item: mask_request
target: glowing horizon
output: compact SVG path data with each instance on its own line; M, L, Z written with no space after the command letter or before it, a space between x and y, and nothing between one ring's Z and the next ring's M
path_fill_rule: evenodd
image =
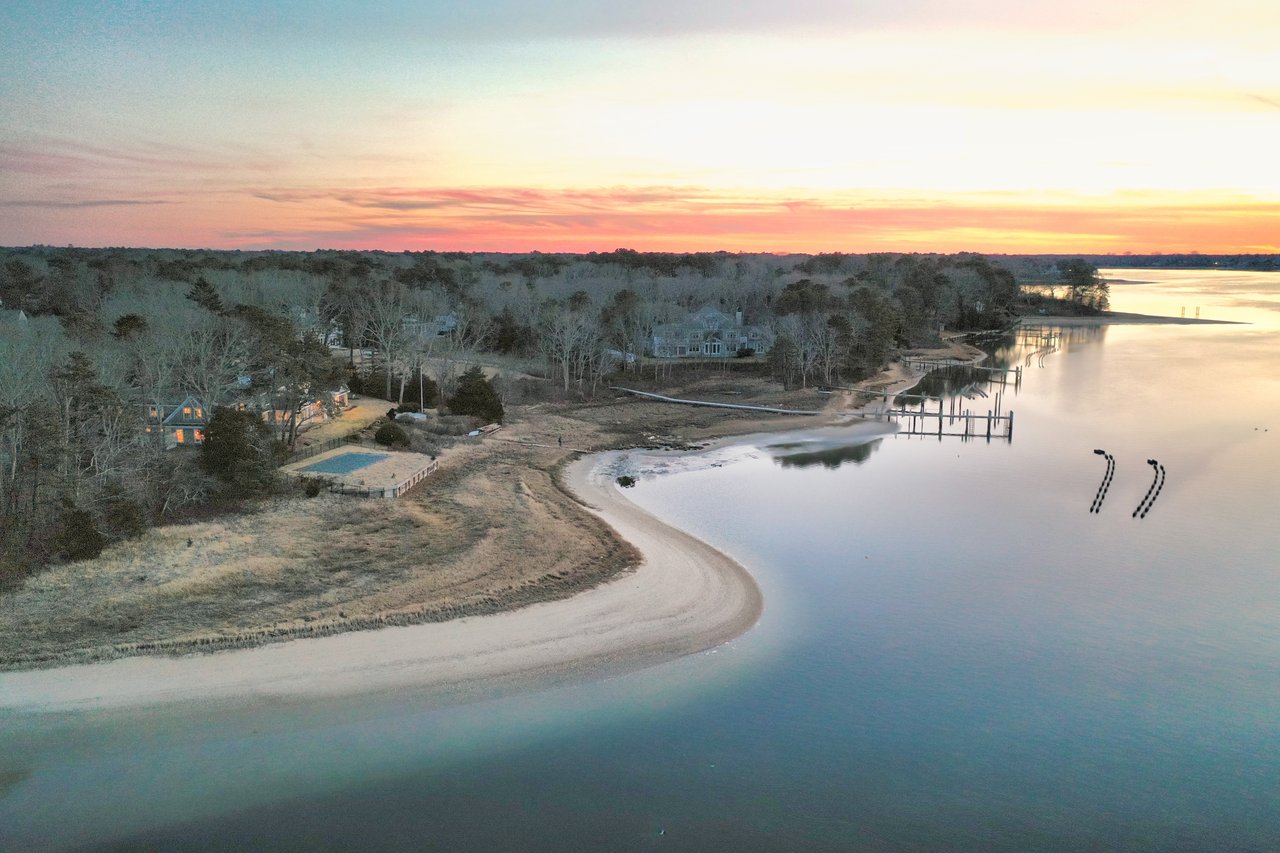
M873 251L1280 253L1280 168L1280 64L1273 62L1280 7L1249 0L1172 0L1157 13L1089 0L1066 10L1044 3L976 0L963 13L935 0L849 4L826 0L705 4L694 11L667 0L624 11L588 0L568 1L554 18L530 0L486 0L461 10L449 4L391 3L372 12L355 3L329 3L321 13L303 2L152 4L56 0L5 6L0 22L0 244L156 247L520 251Z

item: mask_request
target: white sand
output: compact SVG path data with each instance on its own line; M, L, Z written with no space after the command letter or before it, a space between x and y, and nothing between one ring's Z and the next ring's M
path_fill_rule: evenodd
M758 619L763 605L760 590L742 566L696 538L668 526L626 499L606 474L609 454L576 461L568 470L569 485L644 556L639 570L576 596L495 615L297 640L256 648L174 658L140 657L36 671L0 673L0 712L46 712L111 709L212 702L236 704L405 690L450 702L524 687L622 672L714 647L748 630Z

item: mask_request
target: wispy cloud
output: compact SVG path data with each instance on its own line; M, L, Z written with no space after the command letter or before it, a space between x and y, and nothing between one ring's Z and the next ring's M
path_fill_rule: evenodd
M550 190L523 188L470 189L466 188L258 191L253 194L256 198L283 203L314 203L318 201L331 201L359 208L394 211L439 210L477 211L512 210L525 212L542 211L562 212L567 208L586 210L615 210L621 205L663 205L717 200L716 193L698 188L624 188Z
M136 206L169 204L173 202L165 200L125 199L87 199L85 200L59 201L53 200L0 200L0 207L17 208L74 209L118 206Z
M112 144L95 144L60 136L39 136L22 141L0 143L0 162L7 171L48 178L106 175L116 178L134 178L152 183L169 176L180 176L184 179L243 171L248 173L273 171L288 160L283 154L268 154L245 145L226 145L219 147L201 147L169 144L146 140L123 141Z
M1264 223L1280 214L1280 203L1136 192L1101 198L993 193L926 200L910 195L812 195L766 194L686 187L536 189L498 188L350 189L258 192L255 196L300 207L311 222L265 232L225 234L238 245L289 247L356 247L579 251L627 246L641 249L770 251L873 250L1088 251L1160 250L1242 251L1269 241Z

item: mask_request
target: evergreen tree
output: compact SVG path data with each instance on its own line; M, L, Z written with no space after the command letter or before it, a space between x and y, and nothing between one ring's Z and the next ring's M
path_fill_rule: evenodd
M216 289L207 279L202 276L195 281L186 297L212 313L217 314L222 312L223 306L221 299Z
M275 470L275 450L271 430L255 413L220 407L214 411L205 431L205 439L201 449L200 463L202 468L225 484L227 494L232 497L245 497L269 491L274 482Z
M117 340L132 341L144 334L148 328L148 321L142 316L135 313L121 315L114 321L112 334Z
M450 411L456 414L471 415L487 422L501 423L506 415L498 395L491 382L486 378L480 367L474 366L463 373L459 380L456 393L447 401Z

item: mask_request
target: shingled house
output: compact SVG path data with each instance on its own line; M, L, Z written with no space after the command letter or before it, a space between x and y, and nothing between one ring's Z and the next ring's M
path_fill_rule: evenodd
M148 404L145 433L161 436L165 450L203 444L207 425L212 413L196 396L188 396L179 404ZM243 398L231 406L242 411L257 411L267 423L282 423L288 420L288 412L277 409L272 406L269 396L264 395L255 402ZM327 411L322 398L302 402L298 408L298 426L314 421L324 421L327 417ZM350 404L350 390L344 384L337 389L325 393L339 410L347 408Z
M182 402L175 404L149 404L145 432L150 435L159 435L166 449L171 449L181 446L197 446L203 443L205 431L211 414L200 400L193 396L187 396Z
M685 320L654 326L650 349L653 357L664 358L709 357L714 358L735 357L742 350L758 356L767 353L773 341L773 334L764 327L744 324L742 311L737 311L732 317L712 306L707 305L692 313Z

